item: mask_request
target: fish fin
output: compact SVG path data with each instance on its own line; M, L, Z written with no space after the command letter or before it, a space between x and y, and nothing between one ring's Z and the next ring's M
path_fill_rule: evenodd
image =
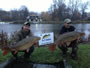
M3 55L4 56L8 54L10 51L8 50L3 50L2 56Z
M3 56L7 55L10 51L7 47L0 49L2 50L2 54Z
M15 54L19 51L15 50L14 54Z
M52 51L54 54L54 52L56 49L56 45L54 44L51 45L47 48Z

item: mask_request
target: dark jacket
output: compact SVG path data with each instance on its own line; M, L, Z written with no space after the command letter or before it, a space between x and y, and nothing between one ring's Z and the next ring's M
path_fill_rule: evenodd
M63 33L75 31L75 27L73 26L69 26L71 27L67 28L64 26L63 26L60 31L59 34L63 34Z

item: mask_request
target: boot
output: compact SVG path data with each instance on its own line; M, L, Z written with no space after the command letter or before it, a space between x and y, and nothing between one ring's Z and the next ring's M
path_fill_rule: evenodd
M77 54L72 53L71 56L73 60L77 60L78 59Z

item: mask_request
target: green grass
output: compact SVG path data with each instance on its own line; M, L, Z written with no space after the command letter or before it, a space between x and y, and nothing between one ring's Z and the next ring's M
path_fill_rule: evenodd
M4 56L2 55L2 51L0 49L0 63L4 62L5 61L10 57L13 56L9 53L8 55Z
M47 47L41 47L39 48L35 48L35 51L33 52L30 60L34 62L43 63L55 63L60 61L64 59L63 58L61 55L61 50L58 48L56 48L56 51L52 54L51 50L50 52ZM90 68L90 44L81 44L77 46L79 47L78 50L78 60L73 60L69 57L71 56L67 56L66 58L72 66L74 68ZM2 56L0 52L0 63L1 63L5 61L12 56L10 53L6 56ZM72 49L69 49L69 53L71 50Z
M79 59L76 61L69 59L71 60L70 63L72 64L73 68L90 68L90 44L83 44L82 46L82 43L79 47L78 54Z
M58 62L63 59L62 58L60 55L61 53L60 49L55 49L57 50L53 53L50 51L49 51L47 47L39 47L41 48L36 48L33 54L32 53L32 58L31 58L33 62L44 63L53 63Z

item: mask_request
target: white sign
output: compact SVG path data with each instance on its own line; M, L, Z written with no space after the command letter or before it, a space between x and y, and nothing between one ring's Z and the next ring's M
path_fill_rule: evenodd
M52 32L48 33L44 33L39 35L41 39L39 41L39 45L44 45L54 43L54 33Z

